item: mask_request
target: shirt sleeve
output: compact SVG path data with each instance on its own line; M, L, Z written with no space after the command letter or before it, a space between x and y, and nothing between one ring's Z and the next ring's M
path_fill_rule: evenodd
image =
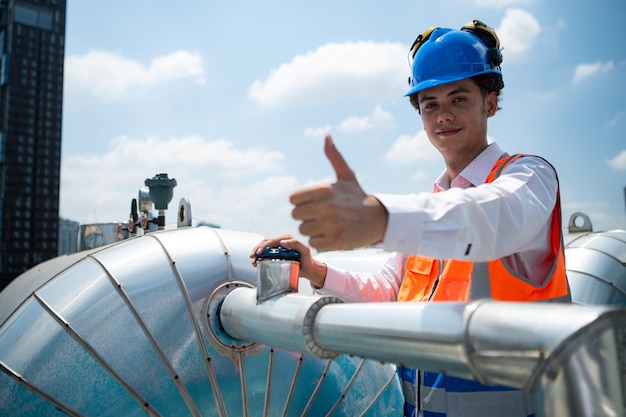
M520 158L508 166L495 181L466 189L452 188L440 193L425 193L406 195L376 194L378 198L389 211L388 225L383 241L379 246L387 250L413 253L428 257L483 262L505 257L522 252L539 253L550 246L549 234L551 217L556 201L558 182L554 168L542 158L531 156Z
M327 264L327 273L325 283L323 288L312 286L315 292L319 294L330 295L336 296L347 302L384 302L396 300L402 277L401 273L403 265L403 255L395 253L384 264L379 272L371 273L350 272Z

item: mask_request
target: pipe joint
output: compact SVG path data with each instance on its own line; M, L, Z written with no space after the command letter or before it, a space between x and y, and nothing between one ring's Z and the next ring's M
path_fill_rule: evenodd
M307 349L311 354L321 359L333 359L340 355L339 353L325 349L316 341L315 336L316 326L315 324L317 315L322 308L327 305L330 304L342 303L343 301L337 297L329 296L325 296L320 298L312 304L311 304L305 314L302 327L302 333L304 342Z

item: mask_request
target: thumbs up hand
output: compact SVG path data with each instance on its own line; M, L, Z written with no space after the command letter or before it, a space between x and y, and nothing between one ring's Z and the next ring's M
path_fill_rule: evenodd
M343 157L339 152L335 146L331 136L327 135L325 138L324 151L327 158L330 162L336 175L338 181L344 181L357 182L356 176Z
M325 138L325 153L337 176L337 181L333 184L318 185L295 191L290 197L290 202L295 206L292 212L293 218L302 222L299 228L300 233L309 237L309 244L319 250L353 249L375 244L382 241L386 229L388 213L385 207L374 196L366 194L359 184L354 173L335 146L330 135Z

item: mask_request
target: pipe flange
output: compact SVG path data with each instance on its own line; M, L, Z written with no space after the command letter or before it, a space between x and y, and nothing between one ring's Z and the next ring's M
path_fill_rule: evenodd
M217 352L222 355L245 352L251 354L258 354L266 347L252 341L237 339L228 335L222 326L220 318L220 309L225 298L234 290L242 287L255 289L254 285L246 281L228 281L217 284L206 299L203 308L203 323L208 339Z
M307 349L314 356L321 359L333 359L339 356L339 354L335 352L327 350L320 346L318 344L315 340L313 335L313 331L317 314L325 305L332 304L343 303L342 299L332 296L323 296L314 302L309 308L306 313L303 321L302 332L304 342Z

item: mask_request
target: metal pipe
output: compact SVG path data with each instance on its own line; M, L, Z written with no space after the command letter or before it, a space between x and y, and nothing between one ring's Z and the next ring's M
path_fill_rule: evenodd
M321 358L333 358L338 355L333 352L326 352L315 344L310 333L303 333L304 329L311 329L311 322L316 311L326 304L342 302L336 297L315 297L294 293L286 297L277 296L269 299L257 306L257 293L255 289L247 288L237 288L227 295L219 311L221 323L228 335L234 338L261 343L270 346L276 346L293 352L308 353ZM278 345L273 343L279 341Z
M559 415L576 415L581 406L592 410L594 416L625 415L626 345L626 311L609 307L591 307L571 304L479 302L467 303L361 303L337 304L336 300L293 294L277 296L257 305L253 289L242 288L234 291L225 298L221 312L222 325L231 336L296 351L329 357L336 353L355 355L476 380L486 384L505 385L534 392L537 400L536 411L538 416Z

